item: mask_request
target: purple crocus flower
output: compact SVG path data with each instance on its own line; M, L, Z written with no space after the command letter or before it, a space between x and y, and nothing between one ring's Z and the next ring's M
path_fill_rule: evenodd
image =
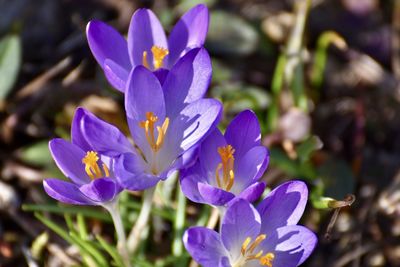
M205 69L201 67L193 69L192 58L206 53L203 48L198 51L189 52L168 74L162 86L155 74L143 66L139 66L134 69L130 76L125 97L125 105L128 123L134 143L133 146L118 129L98 119L90 119L90 116L85 116L83 123L85 130L84 135L92 147L97 151L116 158L114 169L115 175L124 188L132 190L143 190L154 186L158 181L166 179L172 172L185 166L191 159L198 143L204 139L208 133L214 129L219 120L222 107L221 103L216 100L203 98L208 86L208 77L201 75Z
M93 54L97 61L103 69L110 84L120 91L124 92L130 71L137 66L142 65L155 72L162 82L169 69L184 55L191 49L202 47L204 43L208 29L209 19L209 15L207 7L201 4L194 7L184 14L174 27L167 40L165 33L161 24L153 12L147 9L139 9L133 14L129 28L127 40L111 27L103 22L95 20L88 23L87 28L87 35L89 46Z
M251 110L245 110L235 117L227 128L224 136L217 128L204 141L200 146L199 151L198 160L195 165L182 173L181 184L182 190L187 197L194 202L211 204L217 206L222 206L226 204L236 196L247 199L248 201L253 202L259 198L265 189L265 182L257 182L264 172L268 164L269 158L268 150L261 143L260 126L256 116Z
M77 109L72 124L71 142L58 138L50 141L49 146L52 155L56 163L60 169L71 181L64 181L57 179L45 179L43 183L44 188L48 195L57 200L64 203L80 205L104 205L113 201L120 192L122 188L114 177L113 169L114 159L105 153L100 153L90 145L91 141L85 133L84 120L88 120L87 112L82 109ZM98 129L100 134L102 134L101 129ZM90 120L94 119L91 116Z
M183 239L185 247L194 259L204 267L250 267L254 266L281 267L295 267L303 263L311 254L317 242L315 234L305 227L296 225L303 214L308 196L307 186L301 181L293 181L283 184L274 190L260 203L256 209L246 200L238 198L231 202L222 221L220 233L204 227L191 227L185 233Z

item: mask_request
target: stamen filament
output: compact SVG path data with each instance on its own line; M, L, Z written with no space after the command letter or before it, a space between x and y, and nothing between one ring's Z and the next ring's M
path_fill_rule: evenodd
M257 236L253 242L251 242L251 237L247 237L243 243L242 242L241 251L241 256L232 266L236 267L240 267L244 265L246 261L255 260L259 260L259 262L262 266L273 267L273 261L275 257L275 253L269 252L264 255L262 254L264 254L263 250L258 251L256 254L253 253L256 248L266 239L266 235L265 234L261 234Z
M147 57L147 51L144 51L143 54L142 65L149 69L150 66L149 65Z
M266 235L264 234L262 234L258 236L257 237L253 243L251 245L249 249L249 252L252 253L253 253L254 249L266 238Z
M243 243L241 249L241 253L243 256L246 252L246 250L251 241L251 237L247 237Z
M235 151L231 145L226 145L228 146L220 147L218 148L218 152L221 158L221 163L218 164L216 171L216 179L218 187L227 190L225 191L230 191L232 188L234 184L234 179L235 177L233 169L234 167L234 157L233 155ZM220 173L222 169L222 182L221 180Z
M161 127L160 126L156 126L157 132L158 134L156 139L154 132L155 128L155 124L158 120L158 119L157 115L156 117L153 112L146 112L146 121L139 122L139 126L145 130L145 135L148 142L153 152L157 152L163 145L168 127L169 125L169 119L170 118L166 117Z

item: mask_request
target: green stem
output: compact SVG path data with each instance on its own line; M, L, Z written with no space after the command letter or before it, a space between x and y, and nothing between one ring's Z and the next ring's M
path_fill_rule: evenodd
M124 263L127 267L131 267L128 250L127 249L127 245L126 238L122 221L118 205L118 199L114 201L103 206L110 214L112 218L117 235L118 241L117 246L120 253L124 261Z
M141 239L141 235L148 222L151 211L153 199L156 187L155 186L145 191L144 191L142 207L138 218L128 237L127 244L128 250L132 255L135 252L138 246Z
M181 256L183 252L182 236L185 223L186 200L186 198L180 188L177 191L177 208L176 217L174 223L174 238L172 246L172 252L174 256Z

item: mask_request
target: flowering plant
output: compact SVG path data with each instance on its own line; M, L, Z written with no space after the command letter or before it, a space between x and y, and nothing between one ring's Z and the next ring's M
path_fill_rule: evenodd
M156 186L165 187L168 178L179 171L181 188L177 188L178 201L175 225L180 231L175 232L173 251L175 257L182 256L183 245L194 260L203 266L243 267L249 266L288 267L301 265L311 254L317 242L315 234L305 227L297 225L304 211L308 197L308 189L302 181L292 181L281 185L269 193L256 207L252 205L263 195L266 185L262 178L269 162L269 152L261 142L261 128L255 113L250 110L241 111L230 123L223 134L217 127L222 115L222 105L218 100L205 97L211 79L212 67L209 54L203 46L208 28L208 9L203 5L198 5L186 13L177 23L167 39L159 21L149 9L138 9L132 17L127 41L111 27L100 21L91 21L87 27L88 42L94 56L111 84L124 93L125 114L131 137L126 137L117 127L102 120L84 108L78 108L72 121L71 142L58 138L50 141L50 151L58 167L71 181L47 179L43 182L44 189L49 196L61 202L76 205L102 206L111 214L118 237L118 248L123 260L121 264L113 249L102 243L118 266L130 266L150 218ZM185 194L191 201L217 207L219 211L220 223L220 232L202 226L190 227L183 233L185 225ZM125 191L143 191L143 203L133 225L127 239L119 210L119 197ZM88 251L96 251L96 246L91 246Z

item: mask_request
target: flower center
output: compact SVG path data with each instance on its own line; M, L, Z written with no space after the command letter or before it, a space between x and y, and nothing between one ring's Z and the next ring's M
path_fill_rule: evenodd
M231 145L226 145L228 146L220 147L218 148L218 152L221 158L221 163L219 163L216 169L216 179L218 187L227 190L225 191L230 191L234 183L234 173L233 169L234 165L234 157L233 155L235 151ZM222 180L220 176L222 170Z
M155 128L155 124L158 120L158 117L153 114L155 113L151 112L146 112L146 120L139 123L140 127L145 129L145 132L146 138L153 152L158 152L161 147L162 147L169 124L169 119L170 118L166 117L161 127L157 125ZM158 134L156 139L155 134L155 129L157 129Z
M275 257L274 253L269 252L265 254L264 254L263 250L258 251L260 252L254 253L255 249L259 246L262 241L266 239L266 235L264 234L259 234L253 242L252 241L251 237L247 237L243 243L242 244L241 251L241 255L237 261L231 266L234 267L240 267L245 265L247 261L254 260L258 260L261 266L273 267L273 261Z
M151 51L153 55L153 65L155 70L162 67L163 65L163 61L164 59L169 53L168 49L156 46L152 46ZM144 51L143 54L142 64L147 68L149 69L150 68L147 57L147 51Z
M98 162L99 158L97 152L93 151L88 151L85 156L82 160L82 162L85 166L85 170L88 175L92 180L98 178L105 177L109 177L110 175L108 167L103 163L102 166L104 173L103 175L103 173L99 166Z

